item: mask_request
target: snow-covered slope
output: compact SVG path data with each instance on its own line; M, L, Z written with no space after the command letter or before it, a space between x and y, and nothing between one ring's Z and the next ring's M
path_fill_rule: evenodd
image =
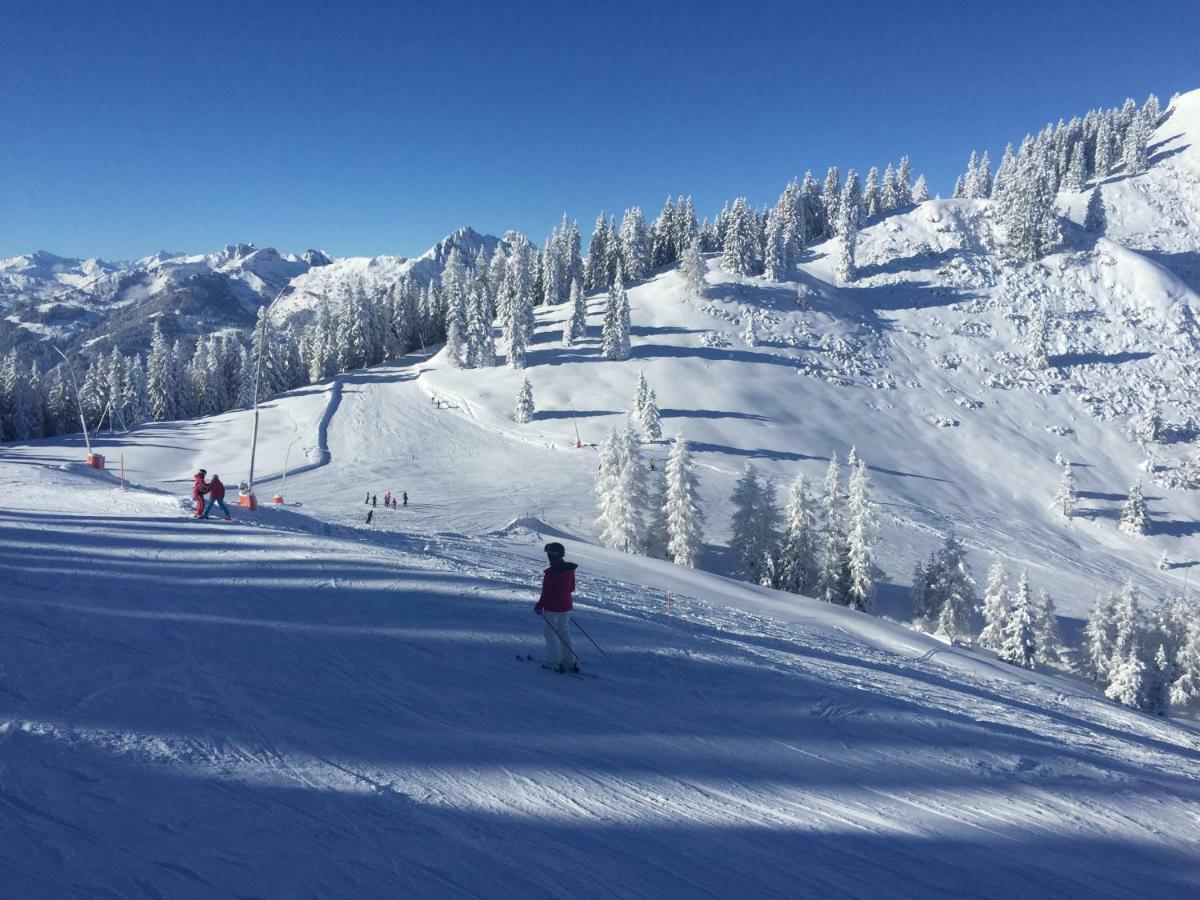
M646 559L627 557L567 537L581 570L577 617L606 655L576 635L588 678L554 675L516 657L540 652L540 622L532 613L542 540L560 532L531 518L498 530L484 524L558 493L572 499L594 455L515 439L484 415L428 402L419 367L369 371L274 401L265 411L259 474L274 475L294 440L293 467L309 447L308 469L288 477L287 506L225 524L188 521L179 477L199 461L233 482L248 416L152 427L104 450L139 482L174 490L116 490L114 478L55 460L79 450L61 443L5 450L0 463L0 566L6 587L0 602L0 867L13 895L504 896L874 896L919 897L1186 896L1200 890L1195 808L1200 799L1200 743L1195 732L1114 706L1077 681L1023 672L869 616ZM363 491L409 490L409 509L377 510L367 529Z

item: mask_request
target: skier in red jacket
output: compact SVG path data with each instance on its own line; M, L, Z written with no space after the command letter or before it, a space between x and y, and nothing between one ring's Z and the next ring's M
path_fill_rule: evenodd
M567 671L579 672L579 663L570 641L570 615L572 608L572 594L575 588L575 576L576 564L565 561L565 547L560 543L554 542L544 545L550 566L544 572L542 591L535 608L536 613L543 616L547 655L543 666L561 673Z
M215 504L219 505L225 520L230 521L232 518L224 502L225 488L218 475L214 474L211 479L208 485L209 501L202 518L207 519L212 511Z
M194 475L193 496L195 503L195 509L194 518L200 518L205 514L206 505L204 497L209 491L209 487L205 480L206 470L201 469Z

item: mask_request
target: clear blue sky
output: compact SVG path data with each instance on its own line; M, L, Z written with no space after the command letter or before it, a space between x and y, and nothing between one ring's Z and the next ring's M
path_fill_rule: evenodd
M516 227L540 242L564 211L581 222L587 240L596 212L639 204L652 218L668 193L691 193L702 217L740 193L758 204L775 198L789 177L812 168L882 165L907 153L935 190L946 194L972 147L997 149L1047 122L1156 91L1164 103L1173 91L1200 87L1200 3L1052 0L991 2L721 3L643 2L453 3L39 3L14 0L3 6L4 49L0 56L0 257L42 248L67 255L131 258L161 249L207 251L240 240L296 251L318 246L337 255L416 254L461 224L496 233Z

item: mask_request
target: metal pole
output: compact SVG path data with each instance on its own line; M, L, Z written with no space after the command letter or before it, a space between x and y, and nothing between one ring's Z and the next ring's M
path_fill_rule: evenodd
M258 403L262 372L263 356L266 339L266 323L271 309L282 296L287 289L286 285L268 305L262 319L259 337L259 345L256 363L256 373L253 406L254 415L248 487L249 493L253 496L254 475L256 448L259 420L259 412Z
M92 456L92 450L78 386L70 361L62 351L57 346L51 345L54 350L59 354L67 365L72 384L75 394L88 455Z
M559 630L549 619L545 619L543 614L543 620L559 638L562 646L567 648L572 654L575 660L575 664L579 665L581 661L578 655L568 641Z
M607 660L611 658L599 646L582 627L577 620L572 617L570 621L577 626L584 635Z

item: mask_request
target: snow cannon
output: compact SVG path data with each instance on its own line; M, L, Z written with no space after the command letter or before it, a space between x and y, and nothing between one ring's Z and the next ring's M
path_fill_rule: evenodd
M103 455L94 453L87 455L86 462L88 466L98 470L105 470L105 458Z
M247 508L251 511L255 511L258 509L256 498L251 489L249 484L242 482L239 486L239 493L238 506Z

